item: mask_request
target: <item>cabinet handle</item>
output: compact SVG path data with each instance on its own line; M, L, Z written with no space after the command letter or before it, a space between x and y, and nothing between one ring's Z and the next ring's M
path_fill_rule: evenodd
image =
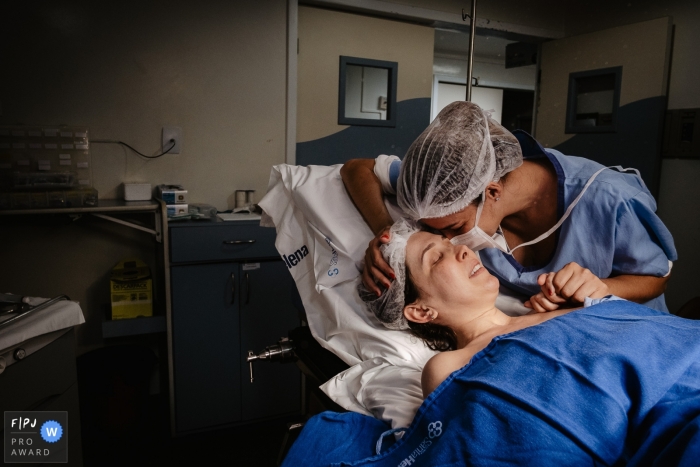
M250 280L249 275L247 272L245 276L246 282L246 297L245 304L247 304L249 303L250 293Z
M246 244L252 244L256 242L255 238L250 240L227 240L223 241L223 244L229 245Z
M231 303L232 305L235 304L235 277L234 273L231 273L231 288L232 292L231 299Z

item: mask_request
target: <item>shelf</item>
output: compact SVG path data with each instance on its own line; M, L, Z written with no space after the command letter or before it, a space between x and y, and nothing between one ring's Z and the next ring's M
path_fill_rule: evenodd
M154 316L152 317L142 317L130 319L112 320L103 321L102 326L102 334L103 338L108 338L148 334L166 332L166 316Z
M162 226L167 224L165 204L161 201L156 200L138 201L128 201L113 199L100 199L97 206L92 206L68 208L50 208L30 209L8 210L0 210L0 216L58 214L65 214L74 216L79 218L86 214L101 218L108 221L124 225L128 227L147 232L155 236L156 240L162 244ZM148 213L154 215L154 228L149 228L136 223L113 217L114 214L130 214L133 213Z
M160 205L159 201L154 200L142 201L128 201L109 199L100 199L97 206L88 206L69 208L50 208L28 209L6 210L0 211L0 215L16 215L39 214L75 214L94 213L137 212L156 212Z

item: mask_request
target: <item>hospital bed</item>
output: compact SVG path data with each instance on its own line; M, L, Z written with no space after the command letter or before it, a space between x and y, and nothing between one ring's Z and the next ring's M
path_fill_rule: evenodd
M408 426L423 400L420 378L423 365L435 354L423 342L404 331L389 330L382 325L359 298L356 288L360 281L361 262L366 248L373 235L347 194L340 175L340 166L298 166L280 165L272 169L267 195L259 204L264 211L262 225L277 228L276 246L281 255L295 258L288 266L297 286L308 326L305 330L295 330L290 341L306 342L307 349L294 350L287 340L262 350L256 349L249 354L249 363L259 360L298 359L311 390L315 382L332 403L346 410L372 416L386 422L395 428ZM501 293L497 303L500 309L518 314L530 311L522 305L521 298ZM398 206L389 198L386 205L394 219L400 216ZM319 345L308 346L311 335Z
M314 378L325 396L344 410L373 417L326 413L312 418L307 424L299 447L291 458L299 460L299 448L307 456L311 440L322 440L327 448L354 439L350 434L363 432L363 449L375 444L378 459L383 438L398 428L410 427L401 442L380 453L389 461L404 458L391 465L408 465L425 451L427 444L417 444L426 433L435 435L435 423L453 423L460 427L441 439L445 449L430 451L448 457L454 452L464 457L473 451L461 452L459 448L470 435L459 433L477 417L494 416L478 426L482 448L473 452L520 460L533 430L516 428L530 421L543 429L538 446L549 454L561 453L564 464L571 464L572 449L558 449L566 442L572 446L592 433L587 428L580 431L579 436L563 437L558 421L567 419L574 426L584 418L561 415L539 417L537 412L516 414L508 407L531 407L511 394L534 395L516 372L531 367L529 363L503 366L495 381L482 386L493 389L494 401L469 405L462 416L448 402L465 397L466 384L441 385L443 391L456 391L436 402L440 393L434 392L423 406L420 378L423 366L434 353L419 340L406 332L389 330L383 327L360 299L356 290L360 280L361 260L367 245L373 236L347 194L339 174L340 166L328 167L317 166L299 167L281 165L273 168L267 194L260 204L264 211L263 224L277 229L276 247L281 254L295 257L288 267L296 283L308 325L303 334L296 330L284 341L260 353L265 359L286 354L301 361L323 362L330 351L335 357L325 359L337 365L302 363L302 369ZM586 414L603 414L601 420L580 426L595 427L594 433L603 433L602 428L615 431L626 424L607 414L619 414L618 401L629 399L638 407L648 407L642 396L654 394L656 382L666 384L664 378L651 377L643 392L615 383L616 377L605 377L603 383L573 384L574 389L599 388L603 392L615 390L618 396L606 398L616 406L601 411L589 410ZM634 422L635 407L628 423L640 429L640 439L650 440L639 453L643 466L646 456L670 455L687 452L690 460L700 449L692 437L676 436L680 443L677 451L656 450L656 439L664 440L666 423L670 434L676 428L695 433L700 415L688 423L674 413L647 433L645 425ZM640 352L639 368L646 368L652 360L658 363L658 373L668 374L667 365L683 360L697 362L697 353L687 354L683 344L678 344L675 353L648 360L649 352ZM522 297L513 296L502 288L495 306L510 315L531 311L522 305ZM584 395L570 397L568 406L558 392L541 399L560 401L546 407L587 407L577 402L598 396ZM514 453L493 452L492 440L500 440L509 443L524 433L521 442L513 442ZM676 409L685 416L697 413L697 398L687 397L689 408ZM567 348L569 324L561 334L564 341L551 344L557 349ZM621 354L632 352L636 345L624 346L631 339L621 340ZM387 206L393 218L400 215L396 205L389 200ZM624 428L612 447L619 450L626 432ZM502 407L504 412L479 411L481 407ZM522 355L550 355L556 352L518 352ZM359 457L373 463L374 450ZM559 372L545 370L547 381ZM660 401L661 410L676 406ZM548 343L551 339L537 338L531 342ZM565 387L564 394L575 394L575 390ZM616 360L622 368L628 358ZM616 367L612 374L621 375L623 371ZM491 360L482 358L488 368ZM344 422L347 430L337 429ZM411 423L420 407L415 423ZM603 329L600 334L612 335ZM658 394L667 394L662 387Z

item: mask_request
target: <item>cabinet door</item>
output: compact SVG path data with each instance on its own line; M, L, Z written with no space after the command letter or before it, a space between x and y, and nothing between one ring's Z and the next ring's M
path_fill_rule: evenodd
M177 431L186 431L239 421L241 400L240 383L241 359L239 339L238 274L239 263L177 266L171 268L174 367L176 416Z
M259 353L268 345L276 344L279 339L288 335L288 331L300 325L298 313L292 303L292 289L295 285L283 261L265 261L267 262L241 264L240 278L241 288L240 298L241 348L242 359L249 349ZM241 369L242 391L242 420L248 420L294 412L300 410L300 372L295 364L262 361L254 363L254 371L255 381L251 384L248 366L244 364Z

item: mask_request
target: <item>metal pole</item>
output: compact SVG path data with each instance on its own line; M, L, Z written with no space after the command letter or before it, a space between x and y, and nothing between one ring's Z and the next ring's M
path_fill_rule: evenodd
M470 22L470 31L468 55L467 72L466 95L466 101L471 101L472 87L473 60L474 46L474 41L476 25L476 0L472 0L471 9Z

